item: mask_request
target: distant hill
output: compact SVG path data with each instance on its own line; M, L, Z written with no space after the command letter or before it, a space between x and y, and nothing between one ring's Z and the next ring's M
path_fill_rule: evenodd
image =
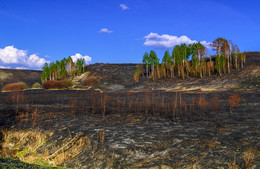
M32 87L32 85L36 82L42 83L41 82L41 72L43 71L30 70L26 70L8 69L0 69L0 89L5 85L11 83L20 82L24 82L29 86L27 87Z
M203 79L198 78L194 77L189 77L184 80L177 77L170 79L160 79L155 82L145 77L140 77L140 83L134 84L133 80L133 76L136 69L136 64L102 64L100 63L88 65L86 68L87 72L73 79L73 81L77 84L73 87L86 87L83 82L91 76L95 76L100 82L94 87L103 90L134 90L157 89L187 89L191 90L202 89L225 89L242 88L246 89L251 88L260 88L260 52L247 52L247 56L246 63L243 69L237 70L233 68L230 74L225 74L221 77L218 75L213 75L210 77L203 77ZM30 87L36 82L41 82L41 71L31 70L0 69L0 89L5 85L11 83L20 82L24 82Z

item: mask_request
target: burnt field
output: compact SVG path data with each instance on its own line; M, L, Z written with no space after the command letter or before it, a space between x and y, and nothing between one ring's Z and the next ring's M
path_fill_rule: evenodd
M229 168L236 167L243 168L259 168L259 126L260 94L258 90L219 91L207 92L193 91L189 92L161 91L144 91L138 92L134 91L106 92L82 90L29 90L24 92L0 93L1 107L0 111L2 134L2 155L14 157L27 162L48 165L64 166L70 168L167 168Z

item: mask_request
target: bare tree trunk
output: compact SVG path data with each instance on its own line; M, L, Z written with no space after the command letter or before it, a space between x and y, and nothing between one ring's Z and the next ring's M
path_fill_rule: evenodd
M237 54L235 54L235 62L236 70L238 68L237 59Z
M231 64L230 68L231 70L232 66L232 54L230 54L230 66Z
M197 73L198 67L197 69L197 64L196 62L196 66L195 70L196 68L195 73L196 78L197 77Z
M180 78L180 63L178 63L178 75Z
M186 71L188 77L189 75L190 70L187 60L186 62Z
M222 66L223 70L224 75L226 72L226 70L225 61Z
M241 58L241 67L243 70L243 58ZM242 55L242 57L243 57L243 56Z
M230 62L229 61L230 59L228 57L227 61L228 59L228 73L230 73Z
M174 76L174 69L173 64L170 69L171 76L170 74L171 78L175 77Z
M212 59L210 54L210 63L209 72L209 76L211 76L212 63Z
M147 79L149 75L148 67L147 63L146 65L146 75Z

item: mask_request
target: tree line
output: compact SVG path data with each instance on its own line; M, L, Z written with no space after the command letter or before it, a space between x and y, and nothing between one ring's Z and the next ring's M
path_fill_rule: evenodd
M56 60L56 62L51 62L50 64L46 63L42 69L43 70L41 76L42 81L55 80L61 80L72 76L79 75L84 72L85 72L85 61L83 58L79 59L78 58L75 64L70 56L68 58L64 58L60 61Z
M230 40L229 41L223 38L218 38L210 44L211 48L216 51L216 56L212 57L205 46L200 43L200 42L188 45L184 44L174 46L171 55L169 51L165 51L164 55L161 62L156 53L152 49L149 54L146 51L142 61L145 66L145 68L141 65L137 66L137 69L134 76L134 81L137 82L139 81L139 76L142 74L148 78L150 77L154 80L162 78L173 78L177 76L183 79L190 76L198 77L203 78L203 76L210 76L213 74L218 73L220 76L224 73L230 73L232 68L238 69L239 67L243 68L246 58L246 52L240 52L239 47Z

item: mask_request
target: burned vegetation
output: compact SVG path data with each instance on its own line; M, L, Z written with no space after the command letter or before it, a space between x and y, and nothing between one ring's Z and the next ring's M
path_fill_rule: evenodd
M249 168L255 166L259 158L257 133L259 114L259 94L254 94L254 91L239 91L235 93L231 91L205 92L199 92L193 91L189 92L159 91L137 91L114 92L67 90L33 90L21 92L2 93L0 98L4 101L1 116L6 119L0 126L7 128L2 131L3 137L1 155L17 158L26 162L35 163L43 165L52 165L73 168L112 168L128 167L133 168L168 167L174 168L193 167L234 167Z

